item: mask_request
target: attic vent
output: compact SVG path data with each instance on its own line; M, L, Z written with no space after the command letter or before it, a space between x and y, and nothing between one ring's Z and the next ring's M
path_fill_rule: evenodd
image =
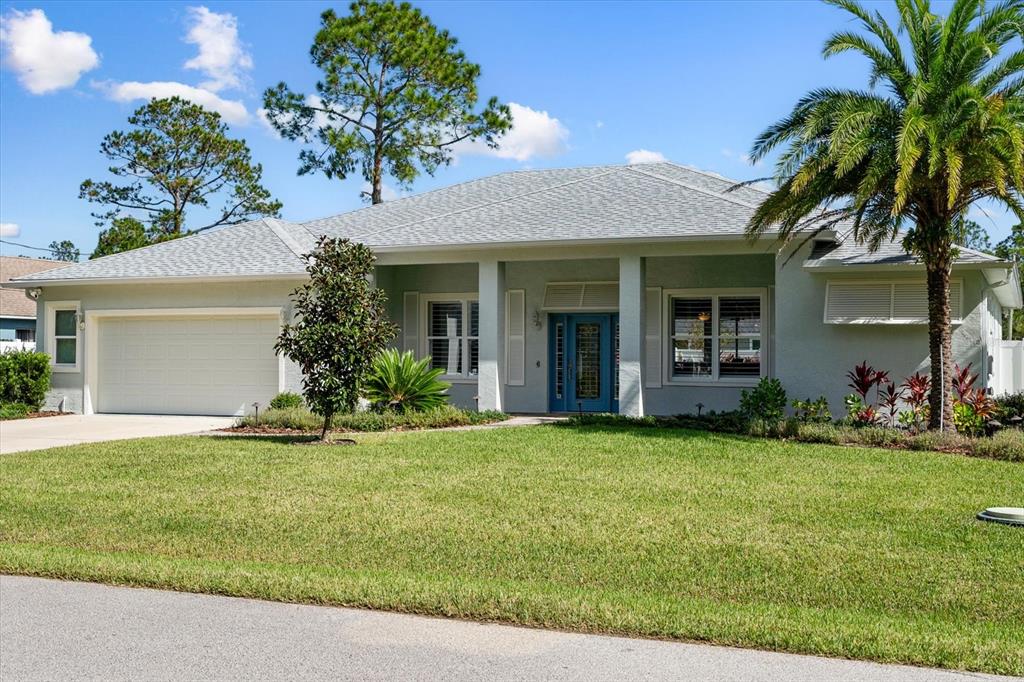
M826 284L825 322L833 324L925 324L928 318L928 305L926 283L918 281L882 282L841 282L831 281ZM953 323L962 321L962 280L951 280L950 285L950 316Z
M548 310L613 310L618 308L618 282L577 282L573 283L547 283L544 301L544 308Z

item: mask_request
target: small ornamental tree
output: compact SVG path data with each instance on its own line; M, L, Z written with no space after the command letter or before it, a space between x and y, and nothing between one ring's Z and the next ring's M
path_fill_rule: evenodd
M276 350L299 365L303 374L303 393L310 410L324 418L321 440L326 441L334 414L354 411L364 380L372 369L374 359L396 335L398 328L387 318L385 293L370 283L375 258L367 246L347 240L322 237L315 252L307 254L309 281L292 293L296 322L284 326L275 346Z

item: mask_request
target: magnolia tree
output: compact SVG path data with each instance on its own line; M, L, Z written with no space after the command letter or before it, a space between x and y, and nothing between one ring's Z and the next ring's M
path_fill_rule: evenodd
M284 326L275 347L277 351L298 364L303 374L303 394L311 410L325 419L320 439L326 441L334 414L354 411L363 385L372 368L374 360L397 334L396 326L387 318L385 293L371 284L375 257L365 245L347 240L322 237L315 251L307 255L310 280L292 293L296 321Z

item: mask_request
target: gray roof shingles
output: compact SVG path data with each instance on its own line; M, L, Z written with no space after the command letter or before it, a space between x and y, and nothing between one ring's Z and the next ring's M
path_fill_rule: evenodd
M515 171L491 176L306 223L292 223L270 218L239 224L22 278L26 282L32 281L281 275L300 275L306 266L299 254L313 250L318 236L346 237L378 249L574 241L719 237L741 237L753 210L768 194L753 186L736 187L733 180L669 162L639 165ZM887 245L876 255L848 240L825 257L857 265L911 258L896 244Z

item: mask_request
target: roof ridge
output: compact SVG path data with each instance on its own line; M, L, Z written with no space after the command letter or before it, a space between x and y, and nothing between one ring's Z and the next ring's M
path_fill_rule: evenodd
M607 175L615 172L623 167L615 166L606 171L556 184L503 197L495 200L456 209L448 212L419 219L400 224L387 227L361 235L359 239L364 242L367 237L376 236L389 231L405 228L418 224L448 217L461 213L491 206L527 196L556 189Z
M714 172L705 170L692 165L673 163L675 162L667 161L664 163L709 177L727 182L731 182L735 185L750 181L740 181L738 182L733 179ZM770 195L772 192L758 188L751 184L746 184L742 187L748 188L763 194Z
M506 175L513 175L517 174L550 172L605 168L615 168L620 166L596 165L587 167L552 168L542 169L515 169L465 180L452 184L397 198L393 200L354 209L299 223L304 226L344 216L348 216L364 211L380 210L383 206L391 207L400 202L419 198L432 194L457 188L465 185ZM316 239L318 236L311 232Z
M291 234L287 230L285 226L291 224L286 221L272 217L264 217L262 220L271 230L288 248L294 254L301 260L303 259L305 250Z
M729 197L714 191L699 187L671 178L652 172L641 170L637 167L642 164L637 164L630 166L626 166L626 169L673 184L735 204L756 210L759 206L733 197Z

